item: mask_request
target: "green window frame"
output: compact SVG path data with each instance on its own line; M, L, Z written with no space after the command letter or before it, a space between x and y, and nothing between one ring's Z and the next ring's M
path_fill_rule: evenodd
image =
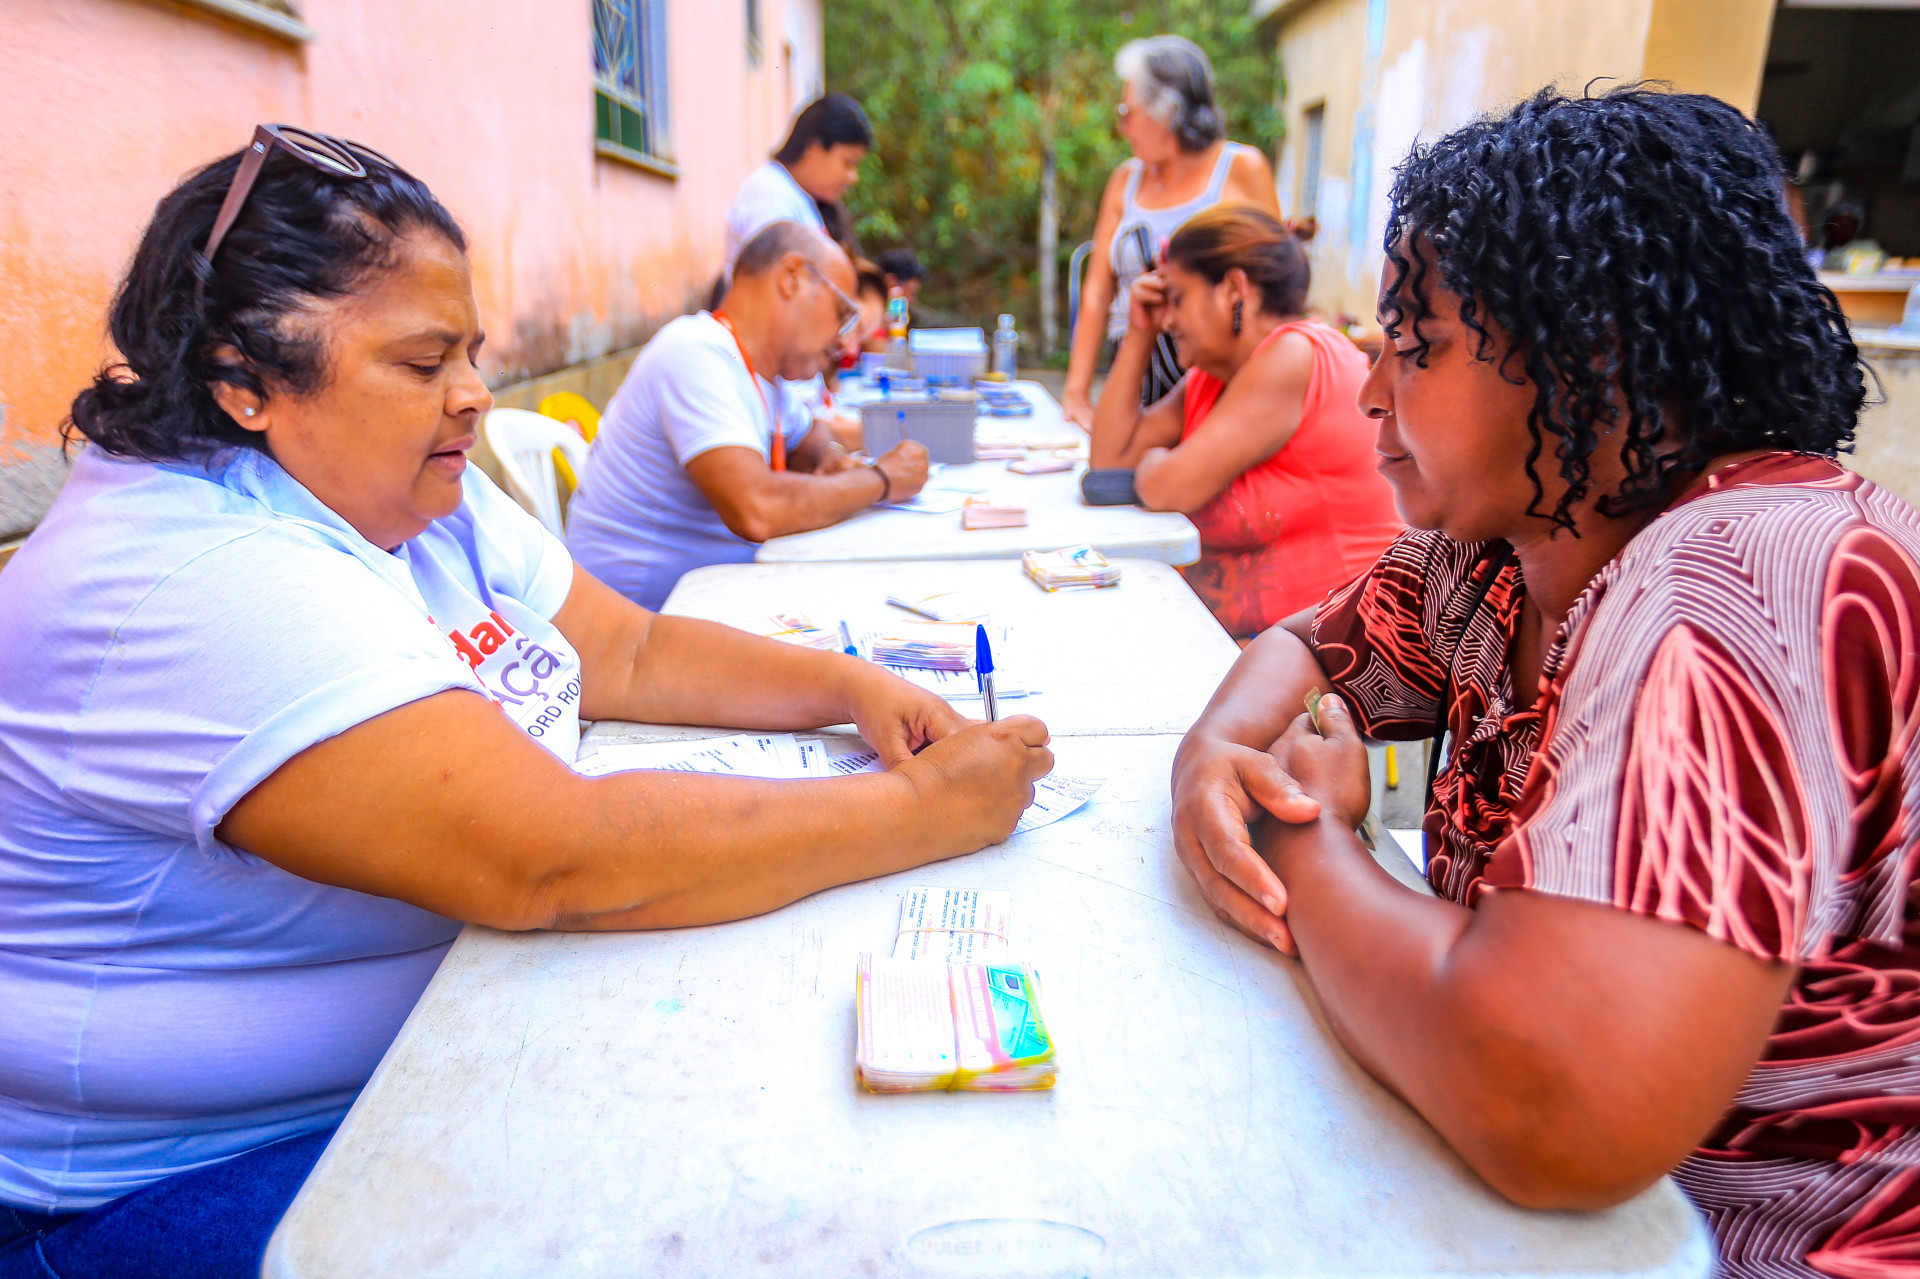
M595 99L595 149L600 154L667 177L679 175L673 157L667 89L667 61L666 0L591 0Z

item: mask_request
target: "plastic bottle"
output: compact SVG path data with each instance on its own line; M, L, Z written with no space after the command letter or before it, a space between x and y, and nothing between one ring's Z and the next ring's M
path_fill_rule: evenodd
M1017 378L1019 347L1019 335L1015 327L1015 317L1010 314L1000 314L993 340L991 369L994 381L1012 382Z
M885 364L886 370L911 374L913 364L911 352L908 341L908 303L904 295L889 298L887 305L887 324L890 337Z

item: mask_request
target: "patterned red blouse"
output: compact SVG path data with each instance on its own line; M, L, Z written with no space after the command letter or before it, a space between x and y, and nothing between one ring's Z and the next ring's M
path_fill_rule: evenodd
M1315 652L1372 737L1407 740L1429 735L1451 669L1450 730L1459 745L1425 821L1431 884L1444 897L1471 906L1487 891L1521 888L1581 898L1690 927L1756 955L1800 966L1766 1051L1719 1127L1673 1174L1715 1227L1727 1275L1920 1276L1920 901L1914 894L1920 826L1920 515L1900 500L1823 458L1774 452L1726 468L1696 486L1631 541L1576 601L1548 656L1535 706L1518 711L1508 659L1524 587L1517 564L1503 566L1461 634L1495 549L1417 531L1402 537L1368 575L1327 600L1315 618Z

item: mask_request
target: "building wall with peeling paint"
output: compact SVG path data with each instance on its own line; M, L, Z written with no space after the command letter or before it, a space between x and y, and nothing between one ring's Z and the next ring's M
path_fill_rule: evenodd
M703 298L722 258L721 215L742 178L780 142L792 112L821 87L821 0L762 0L761 51L749 53L743 4L668 0L668 74L676 180L595 155L588 0L301 0L301 14L318 38L298 45L172 0L39 0L0 6L0 395L0 541L33 525L65 477L57 429L74 394L112 354L103 326L111 294L156 201L189 170L245 144L256 121L292 122L365 141L423 177L470 234L479 302L490 334L485 373L499 385L632 346Z
M1751 112L1757 100L1774 0L1606 0L1599 4L1563 0L1265 0L1275 26L1286 87L1284 106L1287 129L1278 170L1280 203L1290 216L1313 213L1321 230L1308 247L1315 274L1309 304L1327 315L1350 315L1371 324L1393 170L1418 138L1436 136L1483 113L1498 110L1550 82L1575 92L1594 78L1663 78L1683 90L1716 94ZM1308 183L1307 113L1317 108L1324 113L1315 207L1301 206Z

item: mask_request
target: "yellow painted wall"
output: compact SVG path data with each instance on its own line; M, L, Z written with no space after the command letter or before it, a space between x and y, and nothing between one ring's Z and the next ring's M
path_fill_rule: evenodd
M1655 0L1648 34L1642 74L1648 78L1671 81L1678 89L1720 97L1750 114L1757 105L1775 6L1754 0Z
M1366 0L1324 0L1305 11L1288 29L1282 48L1287 85L1287 133L1278 165L1279 197L1283 211L1289 216L1315 215L1321 231L1306 247L1315 278L1310 302L1331 314L1339 310L1338 301L1343 295L1333 282L1344 279L1347 260L1345 247L1352 195L1351 172L1358 87L1362 72ZM1323 148L1318 200L1311 211L1303 206L1306 156L1304 112L1317 104L1325 104Z
M1590 80L1669 79L1682 90L1717 94L1750 111L1756 103L1774 0L1312 0L1280 9L1279 53L1287 84L1283 105L1288 131L1280 162L1281 200L1291 214L1297 206L1303 174L1303 112L1325 101L1327 138L1322 167L1321 234L1310 249L1315 275L1309 303L1324 314L1372 318L1392 170L1417 139L1438 136L1478 115L1498 110L1550 83L1577 94ZM1377 53L1368 48L1369 25L1378 33ZM1344 196L1344 206L1328 207L1329 194Z

